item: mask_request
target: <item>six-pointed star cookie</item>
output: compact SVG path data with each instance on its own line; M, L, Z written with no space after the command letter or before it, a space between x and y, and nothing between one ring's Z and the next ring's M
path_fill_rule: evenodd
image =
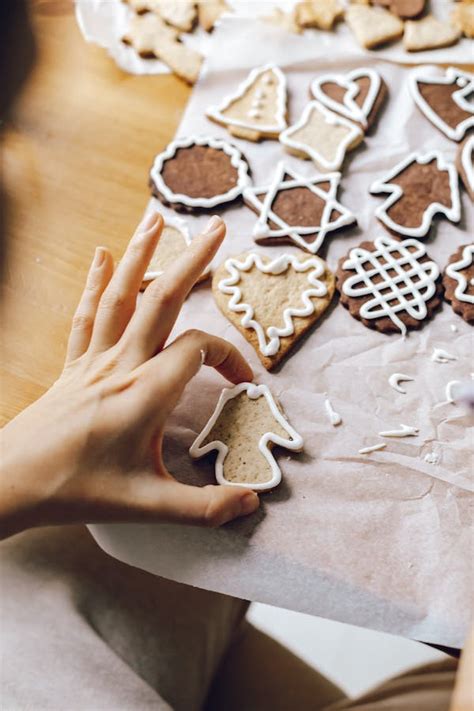
M258 214L258 219L254 227L253 234L255 241L260 244L291 242L313 254L317 253L328 233L354 223L356 219L352 213L337 201L336 196L340 178L340 173L333 173L308 177L301 176L288 167L284 162L279 162L274 178L269 185L245 188L243 195L245 203Z

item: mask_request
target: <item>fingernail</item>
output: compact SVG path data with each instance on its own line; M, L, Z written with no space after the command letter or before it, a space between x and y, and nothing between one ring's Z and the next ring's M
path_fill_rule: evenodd
M152 211L145 215L145 216L140 223L137 229L137 233L142 233L147 232L156 226L160 217L160 213L156 211Z
M210 234L212 232L222 223L222 219L218 216L214 215L209 221L204 230L202 233L204 235Z
M105 260L106 254L106 250L102 247L97 247L95 251L93 262L92 264L93 268L98 268L102 266Z
M247 492L242 498L240 502L241 510L241 515L247 515L253 512L258 508L260 503L259 498L257 494L253 492Z

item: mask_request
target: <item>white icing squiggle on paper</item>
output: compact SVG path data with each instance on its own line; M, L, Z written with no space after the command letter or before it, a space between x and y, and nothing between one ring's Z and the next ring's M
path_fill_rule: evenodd
M467 293L468 281L464 274L461 274L462 270L469 268L473 264L474 250L474 245L466 245L463 250L461 259L448 265L446 268L446 274L457 282L454 295L458 300L467 303L474 304L474 296ZM471 282L469 285L472 286Z
M390 386L399 393L406 394L407 391L398 384L402 381L413 381L414 379L413 377L406 375L402 373L393 373L388 380Z
M384 449L386 447L386 443L379 443L374 445L363 448L358 451L359 454L367 454Z
M296 255L284 254L269 261L264 261L261 255L256 253L250 253L242 259L237 257L226 259L225 266L230 275L220 281L217 286L218 290L232 296L227 305L230 312L244 312L241 322L242 327L251 328L256 332L261 353L267 357L275 355L280 347L280 338L289 336L294 333L294 326L293 317L307 317L314 313L315 305L311 298L324 296L328 293L326 286L317 278L325 272L324 264L319 258L309 256L301 261ZM282 274L291 266L296 272L309 272L307 276L309 288L302 292L300 298L304 306L296 307L288 306L283 312L284 327L269 326L265 331L261 324L254 319L254 308L249 304L241 301L242 297L242 292L238 284L240 280L240 272L249 271L254 265L261 273L277 275Z
M451 404L455 404L456 400L453 395L453 391L456 386L461 385L461 381L455 380L447 382L445 393L446 391L446 402Z
M342 423L342 418L333 408L331 401L326 397L324 404L326 412L330 421L333 426L336 426Z
M458 331L458 329L456 325L454 324L450 324L450 328L453 333L459 332Z
M230 486L243 486L256 490L267 490L273 488L281 482L281 471L271 451L271 444L278 445L297 452L303 448L303 439L291 426L278 407L268 387L263 384L258 385L246 382L231 388L226 388L222 391L215 409L211 417L189 449L189 453L192 458L199 458L216 449L218 453L215 465L215 473L218 483ZM267 432L262 435L258 444L258 448L269 464L272 472L272 480L261 483L240 483L228 481L224 476L224 461L228 452L228 447L224 442L215 440L202 446L206 438L212 430L228 400L232 399L245 391L251 401L264 396L268 406L275 420L284 430L288 435L287 439L273 432Z
M367 119L371 112L380 89L381 83L381 77L375 70L363 67L344 74L325 74L313 80L310 90L314 98L332 110L342 114L347 118L359 123L367 129ZM343 103L333 99L322 89L322 85L327 83L334 83L346 90L343 99ZM365 77L369 78L369 89L361 107L356 100L360 92L360 88L356 80Z
M388 316L405 336L407 328L397 314L403 311L419 321L428 315L426 303L435 293L439 269L433 261L419 261L426 253L426 247L416 240L409 239L400 242L389 237L384 236L374 239L375 250L371 251L360 247L353 248L341 267L345 270L353 270L357 273L345 280L342 287L343 294L350 297L372 296L360 307L360 316L369 320ZM372 277L382 277L381 281L375 282ZM390 276L389 271L395 272L395 276Z
M432 354L431 359L434 362L443 364L452 361L458 360L457 356L451 354L445 350L440 348L435 347Z
M400 429L396 430L390 430L379 432L379 436L395 438L401 438L409 436L415 436L419 434L419 428L414 427L401 424Z
M426 462L430 464L438 464L440 460L440 458L438 454L434 452L430 452L425 455L424 460Z

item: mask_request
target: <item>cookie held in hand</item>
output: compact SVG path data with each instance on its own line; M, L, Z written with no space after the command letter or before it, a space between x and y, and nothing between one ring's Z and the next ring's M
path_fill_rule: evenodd
M220 310L253 346L265 368L269 370L274 368L323 314L331 302L335 288L334 276L320 258L300 252L280 255L274 258L269 258L258 253L251 252L227 259L215 272L213 280L213 293Z
M440 282L440 272L436 263L430 260L423 244L413 239L398 241L387 236L377 238L372 242L362 242L358 247L351 249L347 257L341 259L336 276L341 303L347 308L352 316L361 321L366 326L384 333L398 332L405 336L408 329L419 329L425 320L429 319L440 305L442 298L442 286Z
M191 136L172 141L165 150L156 157L150 174L150 185L153 194L165 204L179 211L189 212L211 210L231 203L240 197L244 188L250 184L249 167L241 152L233 145L219 138L200 136Z
M376 216L388 230L401 235L422 238L427 236L432 225L435 216L440 215L453 222L459 222L461 215L461 207L457 172L454 164L447 162L439 151L432 151L424 155L416 153L411 154L394 168L384 179L374 182L370 187L370 193L375 194L388 193L389 197L375 211Z
M445 299L450 302L453 310L463 318L467 323L474 324L474 244L469 244L460 247L450 258L447 266L444 272L443 283L445 290Z
M216 450L215 474L218 484L247 487L257 491L266 491L274 488L281 482L281 471L272 452L273 446L277 445L293 451L300 451L303 447L303 439L293 428L285 417L279 405L265 384L242 383L234 387L223 389L213 415L191 446L189 452L191 457L196 459Z

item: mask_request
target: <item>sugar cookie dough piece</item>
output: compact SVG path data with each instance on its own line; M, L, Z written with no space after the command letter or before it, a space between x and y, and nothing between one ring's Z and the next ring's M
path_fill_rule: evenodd
M429 15L419 20L407 21L405 25L405 30L403 43L406 50L413 52L450 46L456 43L459 39L461 34L460 30L454 28L447 23L442 22L431 15Z
M216 23L224 13L231 12L231 8L225 0L204 0L198 3L198 21L200 26L207 32L211 32Z
M474 38L474 2L458 2L451 13L451 24L468 38Z
M301 28L316 28L324 30L331 30L337 20L341 19L345 11L338 0L311 0L313 1L300 2L296 4L295 13L296 21Z
M258 491L271 490L281 482L281 470L272 453L273 446L277 445L293 451L300 451L303 447L303 439L293 428L284 415L280 406L266 385L258 385L251 383L242 383L232 388L226 388L222 392L213 415L191 446L189 451L191 458L200 458L216 449L215 476L219 484L248 487Z
M282 11L280 8L274 8L271 14L263 16L262 20L268 23L279 27L293 33L300 34L302 33L302 29L296 20L295 11L287 12Z
M252 346L266 369L271 370L280 363L303 335L311 328L327 309L334 295L335 279L325 263L318 257L299 251L270 258L255 252L245 253L228 259L216 270L213 280L213 293L217 304L222 312Z
M357 4L348 7L345 14L346 20L360 45L368 49L374 48L401 37L404 29L404 23L397 17L383 8L366 6Z

